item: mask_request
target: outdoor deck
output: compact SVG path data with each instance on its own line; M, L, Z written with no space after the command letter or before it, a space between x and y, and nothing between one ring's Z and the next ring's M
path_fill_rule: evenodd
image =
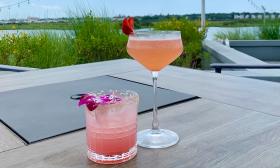
M276 83L218 74L207 72L169 66L160 73L159 86L165 88L195 95L202 98L162 109L159 113L161 127L168 128L178 133L181 138L179 144L171 148L159 150L151 150L139 148L137 157L130 162L112 167L141 167L146 168L151 167L206 168L225 168L230 167L247 168L280 167L280 102L280 83ZM108 167L95 164L86 158L85 130L79 131L29 145L24 144L22 140L13 134L8 128L0 124L0 168L61 168ZM67 67L31 71L0 76L0 92L8 91L31 87L90 78L105 75L109 75L143 83L151 84L151 77L149 72L133 60L124 59L119 60ZM138 129L150 128L152 117L151 113L138 115Z

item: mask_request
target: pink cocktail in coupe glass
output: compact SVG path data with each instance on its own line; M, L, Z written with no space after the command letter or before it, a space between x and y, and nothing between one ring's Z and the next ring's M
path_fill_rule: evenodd
M129 35L129 38L127 46L127 50L130 56L132 57L140 63L145 67L152 72L154 95L153 118L152 129L143 130L139 132L137 136L138 138L137 142L139 146L149 148L164 148L172 146L176 144L179 140L178 136L175 132L168 130L159 128L157 101L156 103L157 89L157 83L158 75L159 71L171 63L182 54L183 50L183 46L181 38L181 33L178 31L149 31L147 32L135 32Z
M109 95L110 94L121 98L121 101L111 104L98 105L98 107L91 112L86 106L86 130L88 149L88 158L93 161L98 163L105 164L116 164L124 162L134 158L137 152L136 134L137 132L137 114L138 108L139 98L138 94L132 91L110 91ZM93 93L97 95L104 95L103 91L99 93ZM107 91L105 94L109 94Z

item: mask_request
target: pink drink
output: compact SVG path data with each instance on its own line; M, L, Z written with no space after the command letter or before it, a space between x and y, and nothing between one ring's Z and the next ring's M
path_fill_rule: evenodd
M136 92L129 91L115 91L113 94L121 98L121 101L114 104L99 105L94 111L89 111L86 107L86 130L88 149L88 155L89 159L95 162L105 164L114 164L121 163L127 161L131 159L136 155L137 151L136 137L137 127L136 123L137 121L137 114L139 98Z
M178 143L179 141L179 136L175 132L165 129L161 129L159 126L157 103L157 82L159 71L171 63L182 54L183 50L183 45L181 37L181 32L177 31L157 31L137 32L137 31L130 35L129 36L129 40L127 46L127 50L130 56L132 57L152 72L154 104L153 109L153 116L152 129L148 129L138 132L137 136L137 140L138 146L154 149L160 149L170 147Z
M133 35L129 36L129 40L127 46L127 50L130 56L132 57L151 71L159 71L171 63L177 58L180 56L183 51L183 46L181 38L181 36L160 36L161 35L156 36L156 34L153 36L141 37L137 37L137 32L136 35Z

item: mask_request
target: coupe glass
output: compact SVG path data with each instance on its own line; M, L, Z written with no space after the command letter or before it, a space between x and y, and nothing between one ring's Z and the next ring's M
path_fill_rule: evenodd
M130 35L127 46L127 50L130 56L132 57L140 63L145 67L152 72L154 98L153 113L152 129L149 129L138 132L137 137L137 142L139 146L149 148L166 148L174 145L178 143L179 139L178 135L174 132L169 130L159 128L158 114L157 101L157 82L159 71L171 63L182 54L183 50L183 46L181 38L181 33L178 31L149 31L147 32L136 32L132 35Z

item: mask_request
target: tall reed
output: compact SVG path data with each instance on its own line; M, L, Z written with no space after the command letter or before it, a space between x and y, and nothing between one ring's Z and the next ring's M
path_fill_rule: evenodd
M270 21L270 22L263 24L265 25L260 26L260 33L259 35L260 39L269 40L276 40L280 39L280 25L279 21Z
M76 64L93 62L123 58L127 57L126 47L127 37L120 32L120 22L114 22L110 19L105 17L95 17L92 13L88 13L75 18L71 21L71 25L74 31L74 34L65 33L57 34L44 31L38 34L30 34L22 33L18 35L4 35L0 40L0 64L6 64L18 66L23 66L39 68L46 68L70 65Z
M48 32L42 32L38 34L30 35L25 33L21 33L18 35L4 35L0 40L0 64L6 64L10 65L31 67L38 68L46 68L62 66L75 64L77 60L73 54L74 50L72 43L73 39L69 36L61 36Z
M215 39L226 40L224 39L233 40L257 40L258 38L258 32L242 31L240 30L242 29L235 29L237 30L225 31L218 32L214 35L215 37Z
M84 14L82 18L76 18L72 21L75 33L75 38L74 42L75 54L78 59L78 63L84 63L100 61L116 59L123 58L128 56L126 50L126 43L129 38L121 33L121 27L119 22L112 22L111 18L101 17L96 17L90 13Z

